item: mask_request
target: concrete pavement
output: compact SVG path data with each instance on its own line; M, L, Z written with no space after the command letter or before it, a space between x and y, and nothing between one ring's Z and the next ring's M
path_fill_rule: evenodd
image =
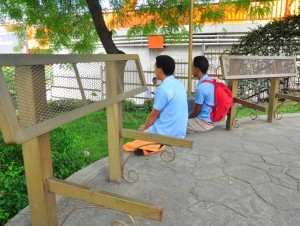
M204 134L189 134L186 138L194 140L193 150L175 147L176 157L173 161L168 163L161 160L158 154L146 157L134 156L126 165L125 169L129 168L136 169L139 174L139 180L132 184L125 182L118 184L108 184L108 162L106 157L71 176L69 180L78 183L86 184L96 190L103 190L142 200L163 207L163 221L159 222L135 217L137 225L164 226L255 226L300 226L300 113L292 115L284 115L281 120L276 120L272 123L266 122L266 118L262 116L253 121L249 118L240 120L240 127L230 131L226 131L222 123L213 130ZM122 220L130 225L130 219L121 213L100 208L93 208L90 204L58 196L58 215L60 223L70 211L76 209L64 222L63 226L108 226L113 220ZM31 225L28 208L22 211L5 226L24 226Z

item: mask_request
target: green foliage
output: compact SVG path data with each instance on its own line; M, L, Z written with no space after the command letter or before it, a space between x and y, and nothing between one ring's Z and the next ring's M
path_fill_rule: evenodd
M276 20L270 22L264 26L260 26L249 33L240 39L240 43L233 46L229 54L236 55L244 55L273 56L300 56L300 15L296 15L294 16L290 16L284 19ZM243 80L239 81L239 91L238 96L241 98L248 98L245 94L250 89L257 93L259 98L259 93L270 89L270 79L253 79L251 80ZM288 78L282 78L281 81L282 92L287 93L289 82Z
M154 100L155 99L150 98L152 99L146 99L144 102L144 108L146 112L151 112L152 108L153 108Z
M122 110L126 112L131 112L135 110L135 104L133 100L129 99L125 100L123 100L122 103Z
M103 158L107 156L108 152L107 151L108 144L107 139L107 124L106 111L102 109L101 111L95 112L72 122L67 124L63 126L67 133L74 138L73 141L74 149L79 150L86 153L90 153L92 163L93 162Z
M267 56L269 55L278 56L282 55L287 56L300 56L300 15L296 15L294 16L290 16L286 18L269 22L266 26L260 26L249 33L240 39L240 43L232 46L231 54L247 55L249 54L254 55Z
M136 107L133 112L123 112L123 127L131 129L136 130L138 129L140 125L144 124L147 116L148 116L149 113L144 111L143 109L140 109Z
M13 26L11 31L15 31L20 39L20 45L18 48L20 51L20 46L24 46L27 37L26 33L31 26L35 27L37 31L34 38L41 44L45 44L45 42L50 42L53 51L57 51L64 48L68 49L75 53L92 53L95 49L96 45L99 40L90 14L87 8L86 1L84 0L67 1L63 0L45 1L10 0L6 1L0 1L0 21L14 20L19 26Z
M23 47L27 37L27 32L30 27L34 27L36 31L34 38L41 44L49 43L51 47L48 53L55 52L65 48L75 53L93 53L99 40L95 27L101 27L104 31L106 27L99 23L102 19L100 14L99 19L94 26L94 24L85 0L74 0L70 1L64 0L44 1L22 0L7 0L5 1L0 1L0 21L4 22L8 20L14 21L17 26L12 26L12 30L18 34L20 43L15 51L20 51ZM146 5L142 5L134 12L143 20L146 16L148 19L147 23L142 23L131 28L128 34L129 37L140 35L148 36L149 35L160 34L165 36L169 43L177 42L186 38L187 31L185 26L188 24L190 5L190 1L186 0L164 0L163 2L159 0L149 0ZM251 4L251 0L226 0L222 1L218 4L211 4L209 0L204 0L200 1L195 1L194 8L202 13L194 16L195 31L201 29L201 26L207 21L218 23L224 20L226 6L235 6L231 9L237 11L242 10L247 12L253 17L261 17L270 11L273 0L263 0L264 4L258 6ZM116 27L124 22L129 23L132 18L129 13L135 10L135 1L125 0L112 0L111 3L115 12L114 19L111 24ZM34 49L34 53L44 53L44 50ZM105 42L107 36L100 39ZM105 33L99 33L100 37Z
M50 101L48 104L49 107L53 113L60 112L65 112L74 110L83 106L85 103L84 101L76 99L58 99L60 100ZM88 100L87 101L88 104L92 103L92 101ZM51 82L50 79L49 82Z
M54 176L61 179L65 179L75 172L90 164L91 163L90 154L89 152L76 149L75 148L73 143L75 139L71 134L67 132L67 130L61 127L62 128L58 128L51 132L51 140L52 156Z
M19 165L14 162L7 162L4 167L7 170L3 172L1 166L0 177L0 182L1 180L0 189L2 196L0 199L0 225L4 225L8 219L16 214L23 208L27 205L27 200L26 185L24 173L24 167ZM1 165L5 163L2 162Z
M166 43L172 43L181 42L189 37L187 37L188 32L186 26L189 22L190 1L165 0L162 4L157 0L149 0L146 4L139 6L139 10L135 10L135 15L139 16L141 20L147 15L151 15L151 16L147 23L136 25L130 28L128 34L127 34L129 38L139 35L145 36L161 34L166 38ZM251 0L227 0L221 1L217 4L213 4L208 0L204 0L200 1L195 1L194 6L195 12L200 11L201 13L195 14L193 19L194 31L201 31L202 26L207 22L219 23L223 21L230 6L230 10L235 10L236 14L240 11L247 13L252 18L261 18L270 13L273 5L273 0L265 0L264 4L260 4L259 6L251 4ZM116 23L122 23L122 21L131 19L128 13L124 12L124 9L119 3L115 10L117 14L115 18Z
M28 205L27 190L26 185L25 174L23 165L22 150L21 145L4 145L1 133L0 135L0 182L0 192L2 196L0 199L0 225L4 225L8 220L26 206ZM51 141L54 176L58 178L64 179L84 167L91 163L90 153L75 149L73 143L74 137L70 136L64 128L58 128L50 133Z
M0 182L0 192L2 196L0 199L0 225L4 225L9 218L17 213L23 208L27 205L27 199L26 186L24 172L22 153L22 149L20 145L4 145L3 140L2 134L0 134Z

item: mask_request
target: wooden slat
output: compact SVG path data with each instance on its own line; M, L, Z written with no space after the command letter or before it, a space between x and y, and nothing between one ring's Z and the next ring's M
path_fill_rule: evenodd
M107 124L108 146L109 175L110 182L115 182L120 183L122 180L122 169L123 161L122 154L122 140L120 134L120 130L122 126L122 111L120 102L115 102L115 103L107 107ZM119 87L118 78L123 78L123 73L124 75L123 69L126 67L123 65L118 65L113 62L106 62L106 79L107 83L106 88L107 98L117 96ZM125 79L121 79L122 82ZM124 88L120 87L122 89Z
M135 61L136 63L137 69L141 83L142 86L147 86L147 83L146 83L144 74L141 63L139 58L138 57ZM125 84L127 84L126 82Z
M235 118L236 110L236 105L233 103L229 113L227 116L226 125L226 129L228 130L232 129ZM233 98L236 98L237 96L238 84L238 80L230 80L230 82L229 86L231 89Z
M298 75L298 73L296 61L296 57L290 56L252 56L230 55L222 55L220 58L222 69L223 78L228 80L237 79L241 79L264 78L273 78L290 77L294 77ZM240 61L242 61L243 60L265 60L269 61L274 62L275 66L275 70L270 70L274 68L272 66L267 74L259 74L255 73L255 74L250 73L240 74L239 70L234 70L234 72L232 71L232 67L235 68L239 69L240 65ZM290 72L286 71L281 64L277 62L283 60L289 60L292 65L293 63L293 70Z
M0 54L0 66L23 66L38 65L55 64L74 63L97 62L120 61L135 60L138 58L138 54Z
M291 100L296 102L300 102L300 97L289 95L280 93L276 93L276 98L279 98Z
M53 176L53 172L51 155L50 138L49 133L47 133L31 140L27 142L22 145L23 149L24 166L25 170L27 190L28 195L32 226L52 226L57 225L57 214L56 216L57 209L55 195L55 193L50 192L48 186L46 186L47 177L48 178Z
M86 186L80 185L73 183L54 178L50 178L48 181L48 186L51 192L52 192L66 196L79 200L85 201L94 204L107 208L124 212L129 214L146 218L154 220L161 221L162 219L162 208L157 206L152 205L135 199L119 195L104 191L96 191Z
M6 85L6 83L4 79L2 70L0 70L0 126L3 137L5 143L9 143L11 144L15 143L16 137L15 132L20 129L19 128L19 127L15 111L9 91Z
M266 111L266 108L260 105L252 103L248 101L241 99L235 97L234 100L234 102L250 108L258 110L264 112Z
M278 100L276 96L275 96L279 89L280 79L281 78L271 78L271 85L269 97L268 115L267 120L268 122L272 122L274 120L275 116L275 111L277 107Z
M166 136L150 133L143 132L132 130L126 129L122 129L121 132L121 136L124 137L136 139L140 140L149 141L155 142L167 145L183 147L192 148L193 144L193 141L185 139Z
M88 114L112 105L114 103L122 101L122 100L145 91L146 91L146 87L142 87L135 90L130 91L108 99L102 100L98 102L93 103L81 108L79 108L70 112L66 112L53 118L23 129L20 129L14 133L16 133L16 140L12 142L20 144L33 138L40 135L50 131L60 126L77 119Z
M127 60L134 60L138 69L142 87L116 95L105 99L68 112L62 113L55 117L41 122L37 124L33 124L29 126L20 126L14 108L12 107L12 102L9 93L6 95L3 94L5 90L5 80L1 81L0 97L1 99L6 98L3 102L3 106L0 110L5 114L1 114L2 121L1 126L7 132L3 132L5 142L21 144L33 138L50 131L62 125L77 119L85 115L107 107L113 104L143 92L147 90L145 80L142 74L142 71L138 55L134 54L129 55L121 54L115 54L104 55L100 54L96 55L50 55L6 54L0 54L0 65L10 66L16 66L20 65L23 67L35 65L41 65L57 63L59 64L64 63L70 63L72 64L88 62L113 62L120 61L126 63ZM9 96L9 98L5 97ZM3 121L7 120L7 122Z

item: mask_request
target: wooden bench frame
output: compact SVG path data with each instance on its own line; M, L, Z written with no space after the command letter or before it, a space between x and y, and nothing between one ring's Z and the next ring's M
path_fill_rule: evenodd
M230 55L221 55L220 59L222 74L223 79L229 81L229 87L231 88L234 100L234 103L228 115L226 123L226 129L232 129L234 124L235 117L236 111L236 103L240 104L249 108L265 112L267 109L261 105L255 104L237 97L238 85L238 81L242 79L269 78L271 79L271 85L269 93L269 100L267 120L268 122L272 122L275 117L275 112L277 108L278 100L279 98L283 98L295 101L300 101L300 97L297 97L285 94L279 93L279 88L280 78L287 77L295 77L299 75L298 72L296 60L296 57L286 56L252 56ZM254 69L250 68L248 72L254 72L252 73L241 73L241 63L246 62L246 61L261 62L265 61L274 65L269 70L266 69L267 73L263 74L255 73ZM290 66L290 71L285 71L283 61L289 62Z
M122 147L123 137L142 139L177 146L192 147L192 141L126 130L122 129L122 118L121 101L140 93L146 91L146 85L138 55L113 54L107 55L39 55L17 54L1 54L0 59L0 126L5 142L22 144L24 163L32 226L53 226L58 225L56 199L54 195L58 194L84 201L107 208L150 219L161 221L162 217L162 208L157 206L134 199L104 191L95 191L88 187L58 179L53 177L53 171L51 155L50 131L60 126L93 112L106 108L107 112L109 176L111 182L120 183L123 177L122 172L123 154ZM37 102L45 101L47 98L39 98L40 94L45 97L45 65L58 64L68 64L73 65L77 79L78 85L84 101L84 91L80 83L80 76L76 68L76 63L89 63L92 62L105 62L106 68L106 80L107 84L106 99L89 104L38 123L35 116L38 111ZM116 62L126 62L130 60L134 61L137 69L137 74L142 86L127 92L118 93L118 78L122 78L122 71ZM1 67L15 67L16 80L22 77L29 85L24 85L16 81L18 97L23 98L25 92L29 93L26 98L27 104L18 108L20 114L17 117L11 95ZM32 116L34 124L25 127L21 125L23 111ZM38 87L34 81L37 77L41 79ZM36 68L40 69L37 74Z

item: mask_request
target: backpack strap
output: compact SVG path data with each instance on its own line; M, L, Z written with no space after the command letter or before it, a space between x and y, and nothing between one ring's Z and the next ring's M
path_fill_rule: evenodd
M213 84L215 82L212 80L207 79L205 80L204 80L200 83L209 83Z
M214 81L209 79L205 79L207 80L204 80L200 83L209 83L214 84ZM206 103L205 102L206 105L212 108L215 106L209 105Z

